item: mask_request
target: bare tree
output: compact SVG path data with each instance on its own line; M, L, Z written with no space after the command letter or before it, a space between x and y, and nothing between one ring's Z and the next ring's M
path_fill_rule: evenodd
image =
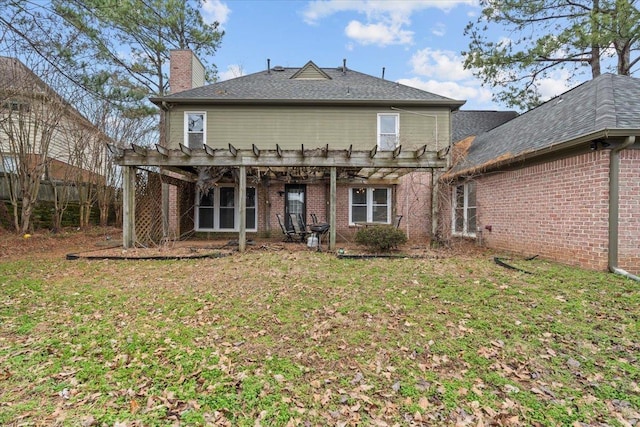
M12 58L0 58L2 70L2 81L0 85L0 98L2 102L0 114L0 151L3 165L10 170L4 175L8 181L9 195L13 210L14 226L17 232L28 232L32 227L32 213L38 198L41 181L46 174L50 161L49 154L61 119L67 106L59 97L54 94L44 82L20 62Z

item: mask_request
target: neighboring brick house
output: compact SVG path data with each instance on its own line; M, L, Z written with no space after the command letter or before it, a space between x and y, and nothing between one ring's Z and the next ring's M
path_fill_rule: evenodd
M450 224L444 235L476 238L488 247L544 257L587 268L635 274L640 273L640 128L640 79L624 76L606 74L581 85L487 132L465 138L457 143L453 151L454 165L440 181L452 186L451 198L442 208L450 217L443 222Z
M120 161L125 170L125 204L124 243L131 246L135 239L135 206L132 198L135 167L158 166L174 179L193 184L189 190L179 192L176 185L165 185L163 206L169 235L178 236L190 231L238 233L242 251L247 233L281 234L276 214L288 221L289 213L300 213L308 223L314 213L321 222L330 223L330 247L334 246L337 238L353 236L358 222L392 224L398 214L403 216L401 227L413 238L430 239L436 203L431 189L446 166L445 152L450 143L451 113L465 103L348 69L345 61L338 67L322 68L310 61L301 67L268 66L264 71L205 86L202 64L188 50L175 50L171 56L170 95L151 99L164 111L165 144L152 151L135 146L123 152Z

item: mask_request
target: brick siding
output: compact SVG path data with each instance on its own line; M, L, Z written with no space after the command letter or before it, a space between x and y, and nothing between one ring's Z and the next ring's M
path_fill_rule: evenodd
M620 194L619 223L619 250L618 263L620 268L637 275L640 275L640 149L631 150L627 149L620 153Z
M431 172L414 172L403 176L400 180L400 185L398 185L395 199L396 213L403 216L400 225L400 229L404 231L410 241L415 242L422 242L430 240L431 232L431 220L432 216L431 211L432 204L431 199L431 183L432 177Z
M171 93L175 93L187 90L192 88L192 59L193 53L189 50L171 50L170 55L170 63L169 84Z
M511 251L527 255L535 255L573 265L602 270L607 269L608 243L608 177L609 151L597 151L568 158L522 168L517 170L484 175L476 178L478 224L485 245L495 249ZM491 226L491 231L486 230L486 226Z

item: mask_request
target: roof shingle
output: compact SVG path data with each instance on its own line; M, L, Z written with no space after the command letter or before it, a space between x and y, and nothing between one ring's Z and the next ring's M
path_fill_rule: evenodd
M153 98L152 102L203 102L212 103L235 102L349 102L387 102L392 101L441 105L448 105L455 109L462 105L464 101L455 100L415 88L347 69L343 73L343 68L318 68L330 78L328 79L297 79L292 77L302 69L300 67L294 68L283 67L281 71L267 70L157 98Z
M570 90L559 96L491 130L476 137L462 161L453 167L451 173L458 174L477 169L498 159L515 158L523 154L532 153L581 138L605 130L620 130L640 132L640 79L620 75L604 74Z

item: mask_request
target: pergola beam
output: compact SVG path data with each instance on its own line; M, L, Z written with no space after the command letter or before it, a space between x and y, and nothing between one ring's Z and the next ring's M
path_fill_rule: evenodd
M446 161L438 158L437 153L433 152L398 151L379 151L375 148L370 151L351 151L350 156L345 156L345 150L304 150L283 150L278 147L274 150L259 150L259 157L252 149L246 150L236 149L231 144L228 151L217 152L214 160L215 166L226 167L270 167L274 168L299 167L378 168L439 168L446 167ZM122 156L115 160L122 166L160 166L187 167L212 166L212 156L204 149L191 149L189 156L179 150L170 150L166 153L145 150L144 153L132 149L124 151Z

